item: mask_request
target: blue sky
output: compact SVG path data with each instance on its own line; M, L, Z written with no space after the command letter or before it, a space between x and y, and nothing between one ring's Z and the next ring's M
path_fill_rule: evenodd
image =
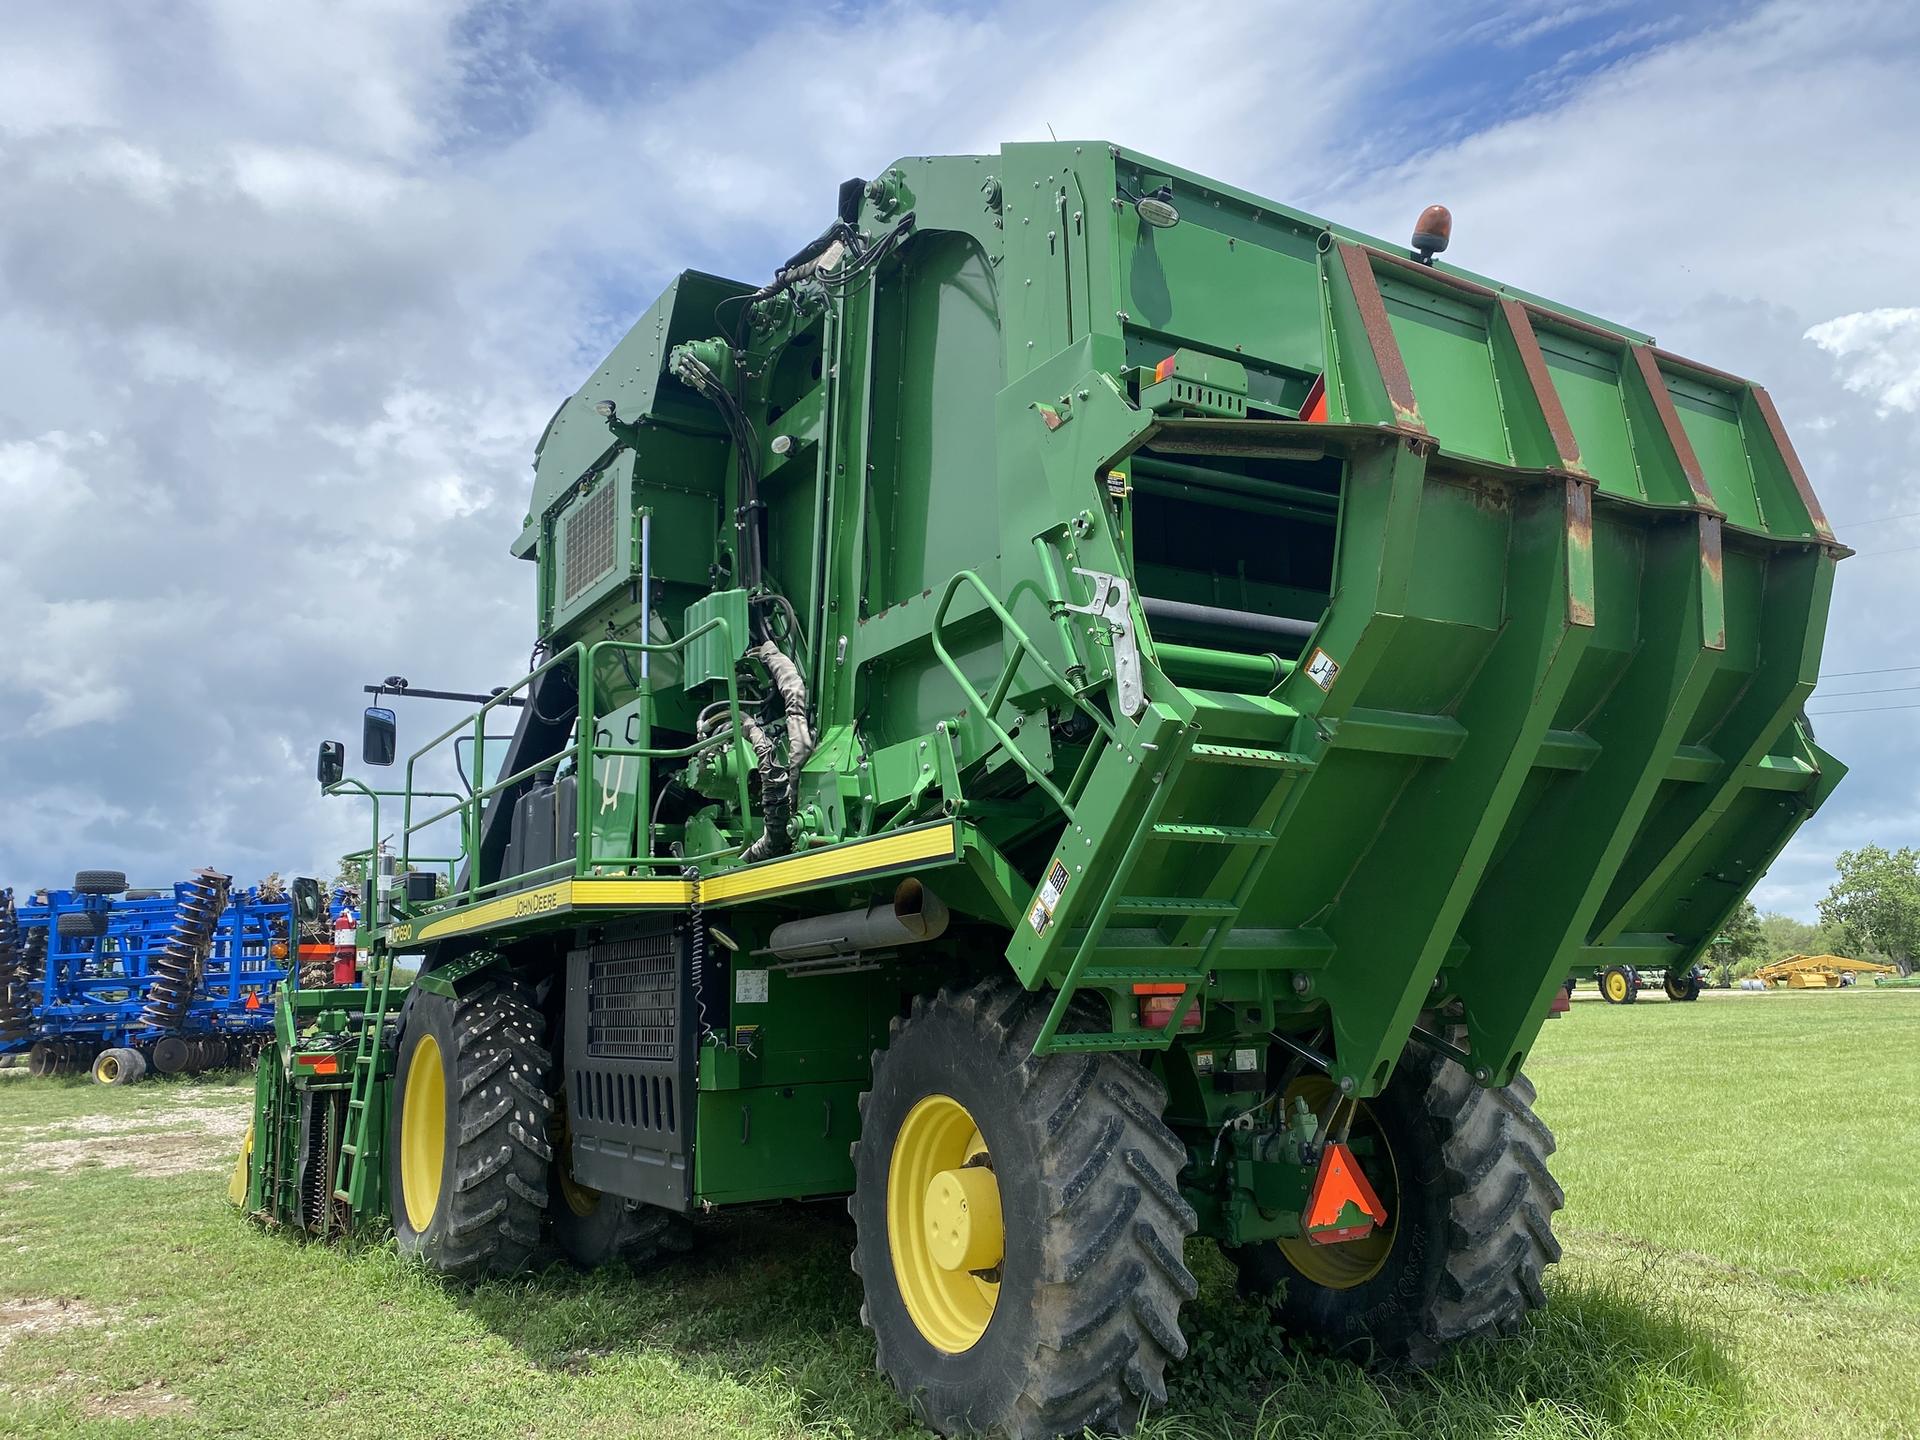
M213 861L241 875L316 866L364 839L357 814L312 794L313 742L352 731L362 681L400 669L424 683L484 687L514 674L530 646L530 573L505 553L525 509L532 442L546 418L675 271L690 266L757 278L821 227L838 181L906 154L975 151L1045 135L1118 141L1390 238L1433 199L1453 206L1459 263L1655 334L1671 347L1768 384L1855 559L1841 567L1819 732L1855 773L1762 886L1761 903L1809 915L1841 847L1914 842L1920 802L1910 711L1839 714L1920 699L1920 667L1878 677L1844 673L1920 664L1915 561L1920 559L1920 295L1912 278L1920 193L1909 181L1920 142L1920 19L1907 4L1281 4L1235 7L1230 25L1169 5L706 4L195 0L169 5L12 0L0 46L0 815L0 883L43 884L80 865L115 864L153 882Z

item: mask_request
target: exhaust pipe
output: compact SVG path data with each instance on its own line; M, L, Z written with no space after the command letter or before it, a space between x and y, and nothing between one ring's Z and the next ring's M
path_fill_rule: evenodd
M890 901L877 900L862 908L790 921L774 927L766 951L784 960L824 959L864 951L920 943L938 938L946 931L950 916L946 905L917 879L909 877L901 881Z

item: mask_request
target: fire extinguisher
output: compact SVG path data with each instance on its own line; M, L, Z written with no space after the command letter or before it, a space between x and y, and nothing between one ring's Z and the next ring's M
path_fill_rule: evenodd
M334 923L333 984L343 986L350 986L356 982L357 955L356 940L356 924L351 912L343 910Z

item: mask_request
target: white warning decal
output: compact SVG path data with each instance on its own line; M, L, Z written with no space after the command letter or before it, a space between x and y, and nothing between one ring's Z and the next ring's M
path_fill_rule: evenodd
M1306 666L1307 676L1324 692L1330 691L1340 667L1323 649L1315 648Z
M1028 922L1037 935L1043 935L1052 922L1054 912L1058 906L1070 877L1064 862L1055 859L1038 893L1028 916Z

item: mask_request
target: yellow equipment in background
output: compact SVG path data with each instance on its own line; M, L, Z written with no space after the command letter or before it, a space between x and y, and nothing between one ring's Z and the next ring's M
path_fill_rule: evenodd
M1753 975L1771 988L1838 988L1851 982L1848 977L1864 974L1877 975L1898 975L1896 966L1832 955L1794 955L1756 970Z

